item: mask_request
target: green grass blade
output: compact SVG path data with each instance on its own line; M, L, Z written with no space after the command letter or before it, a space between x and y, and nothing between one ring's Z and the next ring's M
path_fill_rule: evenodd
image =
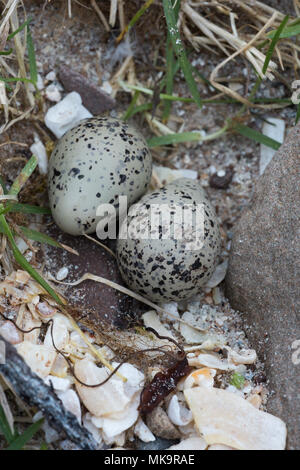
M30 17L28 20L24 22L21 26L12 33L9 36L8 34L7 40L10 40L16 35L20 32L27 26L29 25L32 20Z
M123 114L122 119L125 121L129 119L132 115L132 112L135 107L137 101L140 94L140 91L136 90L134 94L130 104L125 113Z
M289 18L288 14L282 22L276 31L274 36L268 49L262 71L264 75L266 73L272 57L275 48L280 38L280 35L286 24ZM255 96L262 82L262 77L258 76L255 84L250 94L249 98L250 102Z
M29 26L27 26L27 48L29 64L30 77L33 84L36 85L38 77L37 71L37 67L35 53L34 46Z
M173 48L172 41L169 30L167 34L166 55L166 94L171 95L173 94L174 84L174 79L176 72L175 68L176 64ZM164 107L162 117L162 121L167 123L171 110L172 106L172 102L168 101L164 101ZM175 21L178 22L178 15L180 10L181 0L173 0L172 4L174 11Z
M43 288L47 292L53 297L55 301L61 305L64 303L62 301L56 293L51 287L42 277L30 264L22 254L19 250L14 240L14 238L9 226L3 214L0 217L0 228L2 232L6 235L11 247L14 256L17 263L35 279Z
M134 107L131 112L129 116L128 114L127 120L128 119L134 115L138 113L152 110L153 104L154 103L144 103L144 104Z
M6 417L2 406L0 404L0 429L3 434L5 438L9 445L12 441L13 441L15 436L12 433L8 422Z
M173 46L175 52L177 56L186 81L192 96L197 104L201 109L202 103L200 95L198 91L197 85L194 79L192 72L192 68L188 60L187 55L182 42L177 25L175 14L173 9L171 0L164 0L162 1L168 29Z
M13 49L9 49L8 51L0 51L0 56L6 56L10 55L13 51Z
M12 451L15 450L22 450L23 448L32 438L40 429L44 421L44 417L31 425L27 428L23 434L14 439L6 450Z
M14 212L26 214L39 214L50 215L52 211L48 208L22 203L10 203L7 205L8 211L5 212Z
M19 227L27 238L34 241L41 243L49 244L49 245L60 248L63 248L61 244L51 237L46 234L43 233L23 226L19 226Z
M213 133L205 136L199 132L187 132L170 134L162 136L152 138L147 141L150 148L151 147L164 146L174 144L196 141L206 141L215 139L223 135L228 129L229 125L227 123L224 127Z
M263 134L247 126L242 125L238 125L234 127L234 130L240 134L252 140L261 144L263 144L273 149L278 150L282 144L279 142L266 136Z
M289 24L291 25L287 26L281 31L279 39L291 38L300 34L300 27L299 20L296 20L298 21L293 23L295 24ZM270 32L266 35L270 38L273 39L276 34L278 30L275 30Z
M265 74L267 70L273 54L276 45L280 39L280 36L287 23L289 19L289 15L286 15L285 17L276 31L270 45L266 55L266 57L263 68L263 74Z
M295 122L295 124L297 124L300 118L300 102L297 107L297 112Z
M139 19L151 5L152 4L154 0L147 0L144 4L137 12L130 21L128 25L126 26L117 39L117 42L120 42L128 31L134 26Z
M10 196L11 195L17 195L20 191L37 166L38 161L35 155L31 155L33 156L31 157L13 183L9 191Z
M6 78L0 77L0 81L2 81L6 83L20 82L27 83L32 83L31 79L24 78L20 77L14 77Z

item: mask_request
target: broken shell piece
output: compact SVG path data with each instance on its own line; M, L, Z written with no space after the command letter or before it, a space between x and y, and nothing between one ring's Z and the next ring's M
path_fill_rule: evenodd
M68 370L68 364L65 358L59 354L57 356L51 369L51 376L53 376L61 378L66 378Z
M53 387L55 391L58 391L63 392L68 390L71 386L71 380L66 378L55 377L51 375L49 375L49 376L44 379L46 380L44 380L46 384Z
M212 353L210 354L199 354L198 356L194 357L188 357L188 361L190 366L195 367L199 367L204 366L206 367L224 371L235 370L236 368L235 364L230 364L227 360L223 360L218 357L218 355Z
M177 395L174 395L171 399L168 406L167 413L169 418L172 423L178 426L185 426L189 424L193 419L192 412L185 407L180 404Z
M106 438L113 438L119 435L129 428L134 425L138 418L139 414L138 410L139 402L139 396L136 397L131 403L129 407L125 409L121 416L119 413L116 419L108 417L104 417L103 420L102 429L105 434Z
M83 426L90 432L97 443L100 444L102 441L102 436L100 431L99 428L96 427L91 420L92 415L90 413L86 413L84 417L83 418Z
M61 99L62 98L60 90L58 85L54 83L52 83L46 87L45 94L47 99L50 101L58 103Z
M67 267L63 267L60 269L59 270L56 275L56 279L59 281L62 281L63 280L68 276L69 270Z
M30 149L32 153L32 154L36 156L38 161L38 166L40 173L40 174L44 175L47 174L48 166L48 159L46 149L44 145L37 135L36 134L34 138L34 142L31 146Z
M141 418L139 418L134 428L134 434L142 441L147 443L148 442L152 442L156 440L155 436L153 434L148 427Z
M166 439L180 439L181 435L179 431L173 424L170 420L166 412L159 406L158 406L146 416L146 421L147 425L154 435Z
M81 424L81 407L80 403L79 398L75 391L71 389L70 389L63 392L58 392L57 394L60 399L62 402L65 408L76 416L79 423Z
M161 336L169 337L170 338L175 339L172 334L161 322L157 314L154 310L152 311L146 312L142 317L144 323L146 327L150 327L153 329ZM170 345L170 342L167 343Z
M201 387L185 390L184 394L190 408L199 431L209 445L218 444L223 444L239 450L284 450L286 442L286 424L278 418L257 409L242 398L236 395L221 389L209 389Z
M207 447L207 445L203 438L197 437L190 437L192 438L185 439L183 440L179 443L172 446L167 449L170 450L174 450L172 451L179 450L205 450Z
M227 350L228 354L228 361L232 363L237 365L242 364L250 365L255 363L257 359L257 355L255 350L242 350L238 353L236 352L232 349L228 347L224 348Z
M13 323L9 321L5 321L0 327L0 334L5 340L14 345L15 345L22 342L23 338L22 334L16 327Z
M76 92L71 92L65 96L65 98L55 105L48 110L45 116L45 122L46 126L50 129L57 138L59 138L83 119L92 117L92 115L82 104L81 96Z
M35 307L39 315L43 318L50 318L54 316L57 311L57 309L50 305L46 302L39 302Z
M186 379L183 386L184 390L191 388L194 386L202 386L208 388L212 388L214 385L214 378L216 374L216 370L214 369L206 368L202 368L200 369L195 371L190 374Z
M27 341L25 341L17 345L17 351L23 358L27 364L32 370L34 372L42 378L44 378L49 375L57 354L53 349L50 349L44 345L39 345L33 344Z
M98 417L111 417L112 414L123 412L129 405L134 395L143 388L143 375L139 371L129 364L123 364L119 370L120 374L124 375L129 380L125 383L115 375L107 382L101 386L93 388L88 388L76 382L76 388L82 401L88 410L94 415ZM93 362L88 359L84 359L75 363L74 371L77 378L83 382L92 385L102 382L107 379L109 373L105 367L98 368ZM133 372L134 368L137 373Z
M56 315L53 319L53 325L50 325L45 336L44 345L50 348L56 347L55 348L60 350L65 347L69 340L69 333L65 322L60 315Z

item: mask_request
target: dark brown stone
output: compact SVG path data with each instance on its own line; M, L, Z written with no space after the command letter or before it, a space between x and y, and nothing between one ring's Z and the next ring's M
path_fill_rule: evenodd
M258 181L252 202L235 228L226 283L227 295L233 307L243 312L249 337L265 364L270 389L272 393L268 405L268 410L285 421L288 427L288 444L290 449L300 449L300 364L298 364L296 346L299 351L300 329L300 291L299 287L300 269L300 124L291 131L286 140L266 169L264 174Z
M78 92L81 96L83 105L94 115L98 115L112 109L116 106L116 101L103 91L99 87L92 83L85 77L79 73L63 65L59 70L59 78L64 87L66 91L70 92L74 91Z
M45 258L46 268L54 277L61 267L68 267L69 271L68 277L62 282L72 282L81 278L85 273L89 273L103 277L116 283L124 286L115 258L103 248L83 236L76 237L62 233L54 224L48 233L59 242L67 245L79 252L79 256L58 248L51 247L47 247L47 252ZM101 283L88 280L76 286L69 286L64 289L64 294L68 300L70 305L81 308L83 313L88 316L88 323L96 327L102 328L103 323L112 324L118 327L126 327L134 318L139 316L144 310L144 306L128 296L119 292L113 288L107 286Z

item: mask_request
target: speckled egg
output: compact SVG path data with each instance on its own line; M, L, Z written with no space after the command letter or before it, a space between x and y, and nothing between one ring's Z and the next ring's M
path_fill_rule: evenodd
M48 177L48 186L50 205L55 222L64 231L73 235L95 232L99 219L96 215L97 207L101 204L112 204L118 212L119 196L127 196L128 207L145 193L151 178L152 168L152 158L144 138L134 127L118 119L103 117L96 117L83 120L75 127L67 132L58 142L50 158Z
M214 210L205 192L197 181L186 178L181 178L156 191L146 195L137 203L130 208L127 220L123 221L120 231L117 246L117 256L119 268L125 282L131 289L155 302L164 302L185 300L198 293L201 287L208 281L215 269L221 245L221 239L218 221Z

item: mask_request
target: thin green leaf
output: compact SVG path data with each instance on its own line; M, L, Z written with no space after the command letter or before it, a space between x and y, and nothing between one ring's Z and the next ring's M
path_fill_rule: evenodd
M213 133L205 136L199 132L192 132L176 133L152 138L147 141L149 147L153 147L170 145L175 144L187 142L198 141L205 141L212 140L219 137L225 133L228 128L228 123L224 127Z
M12 451L15 450L22 450L23 448L32 438L41 428L42 425L44 421L44 417L31 425L27 428L23 434L19 436L15 439L13 441L6 450Z
M277 43L280 39L280 36L287 23L289 19L289 15L286 15L285 17L276 31L272 39L271 43L267 52L266 57L263 68L263 74L265 74L267 70L273 54L275 48Z
M6 212L16 212L26 214L41 214L50 215L52 211L48 208L22 203L9 203L7 206L9 210Z
M9 445L12 442L15 436L12 433L8 422L6 417L2 406L0 404L0 429L3 434L5 438Z
M297 107L297 112L295 122L295 124L297 124L300 118L300 102Z
M286 26L281 32L279 38L279 39L290 38L296 36L300 34L300 24L298 23L294 25L292 25ZM274 38L278 30L275 30L268 33L267 36L272 39L273 38Z
M47 292L53 297L55 301L61 305L64 303L62 301L56 293L50 286L42 277L30 264L22 254L19 250L14 240L14 238L9 226L3 214L0 217L0 228L7 237L14 255L15 259L19 265L31 275L44 289ZM0 205L0 210L2 207L4 205Z
M128 31L134 26L139 19L151 5L152 4L154 0L147 0L144 5L140 8L130 21L128 25L126 26L117 39L117 42L120 42Z
M31 157L13 183L9 191L10 196L11 195L17 195L20 191L37 166L37 159L35 155L31 155L33 156Z
M29 18L28 20L24 22L21 26L12 33L9 36L8 34L7 40L11 40L11 39L25 28L25 27L29 25L32 20L32 18Z
M132 109L131 113L128 115L127 119L131 118L134 115L140 112L150 111L152 109L153 105L153 103L144 103L144 104L137 106L136 107Z
M0 77L0 81L2 81L6 83L19 82L28 83L32 83L32 80L30 79L19 77L12 77L8 78Z
M175 70L175 58L173 48L172 41L169 30L167 34L166 55L166 94L171 95L173 94L174 84L174 79L176 71ZM165 122L168 120L171 110L172 106L172 102L168 101L164 101L164 107L162 117L162 121ZM177 23L181 2L180 0L173 0L172 4L174 11L175 20Z
M132 116L132 112L135 107L137 101L140 94L140 91L135 91L134 95L129 106L124 114L123 113L122 119L125 121L129 119Z
M49 245L60 248L63 248L61 244L51 237L43 233L23 226L19 226L20 230L21 229L25 236L31 240L41 243L49 244Z
M192 70L191 66L188 60L187 55L182 42L177 25L175 14L173 9L171 0L163 0L163 6L169 33L173 46L175 52L178 58L179 62L187 83L190 91L195 101L200 108L202 107L202 103L200 95L198 91L197 85L193 77Z
M6 56L10 55L13 51L14 50L10 49L7 51L0 51L0 56Z
M266 73L272 57L275 48L277 44L280 39L280 35L286 24L289 18L288 14L282 22L276 31L269 47L266 56L262 71L264 75ZM255 97L258 90L262 82L262 77L258 76L255 84L252 90L251 91L249 98L250 101Z
M244 136L254 141L265 145L273 149L278 150L282 144L277 141L268 137L261 133L247 126L241 125L236 125L234 128L235 131Z
M29 26L27 26L27 49L28 53L29 65L30 77L33 84L36 85L38 77L37 71L37 67L35 53L34 46Z

